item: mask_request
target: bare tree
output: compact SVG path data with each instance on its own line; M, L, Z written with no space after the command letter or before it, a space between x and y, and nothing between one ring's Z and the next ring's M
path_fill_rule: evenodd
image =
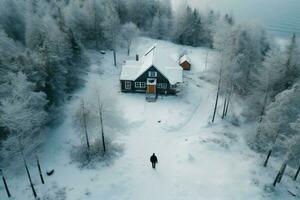
M283 143L288 146L288 151L286 154L287 159L290 161L297 161L298 165L297 171L296 172L293 178L294 181L296 181L300 172L299 151L300 153L300 135L296 134L298 135L291 137L287 142ZM291 122L291 127L299 133L300 121L300 117L296 122L292 123Z
M4 175L2 169L0 169L0 174L2 177L3 182L8 198L12 197L11 196L11 194L8 188L8 186Z
M44 179L42 173L40 164L38 155L36 155L36 160L39 173L39 174L42 184L44 184Z
M279 135L279 130L275 136L274 140L273 145L269 150L267 156L267 157L264 163L264 167L267 167L268 162L270 157L273 152L273 147L276 145L277 139Z
M226 108L227 104L227 96L228 96L226 93L225 97L224 102L222 115L222 119L226 118L225 117Z
M116 51L116 50L115 46L112 50L113 51L114 65L116 68L117 64Z
M214 122L217 108L218 104L219 95L221 82L222 74L222 69L220 69L219 78L218 86L216 98L214 110L213 115L212 122Z
M137 26L134 23L130 22L125 24L124 24L121 29L121 39L124 42L127 49L127 54L129 57L130 53L131 45L134 39L138 36L139 32L139 30Z
M295 181L296 181L298 176L300 172L300 166L299 166L293 179Z
M233 89L233 85L231 84L229 92L227 94L227 99L226 104L227 102L226 107L224 113L224 117L226 117L228 112L229 107L232 96Z
M82 99L81 107L82 113L82 121L85 134L86 141L88 150L90 150L90 145L88 133L87 126L87 114L86 112L84 100Z
M101 128L101 132L102 142L104 154L106 151L105 138L104 134L103 119L103 115L102 104L100 102L100 97L98 94L98 106L99 116Z
M287 166L288 162L293 160L298 159L299 155L299 150L300 150L299 146L300 142L300 136L295 136L291 138L290 141L287 141L282 144L288 146L288 150L285 155L283 164L281 166L280 170L277 175L274 181L273 185L276 186L276 182L280 183L281 181ZM300 167L299 167L294 177L294 180L296 180L300 170Z
M24 145L24 132L23 132L18 136L17 141L18 139L18 145L19 151L21 155L21 157L23 160L24 165L27 175L32 191L34 198L37 198L37 194L32 181L29 169L28 170L28 166L25 158L24 151L27 147L27 145Z
M23 158L24 164L27 174L30 184L34 197L36 198L37 196L36 189L35 191L34 185L32 181L30 173L28 167L26 160L22 152L22 156Z
M273 183L274 188L278 182L279 184L281 181L287 166L287 161L284 161L283 164L282 164L280 169Z
M270 157L272 153L272 149L271 148L268 152L267 157L265 161L263 166L266 167L267 167L268 162Z

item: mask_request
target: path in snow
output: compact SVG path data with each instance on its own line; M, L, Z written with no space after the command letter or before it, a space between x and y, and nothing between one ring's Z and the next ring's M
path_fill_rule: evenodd
M109 93L116 101L116 105L123 117L131 123L124 136L121 136L119 140L125 144L124 155L111 166L103 170L97 172L99 179L87 187L91 193L90 199L96 199L100 197L107 199L141 200L154 199L168 200L211 199L246 199L250 196L260 195L260 191L252 182L249 168L253 167L254 163L245 159L243 155L239 155L240 152L232 152L226 145L226 140L211 133L207 127L214 97L216 87L199 80L197 73L189 73L193 80L193 84L188 81L183 96L173 97L160 97L156 103L149 103L145 101L145 96L140 94L125 94L119 93L118 77L119 71L110 65L105 66L104 73L99 78L102 93ZM151 168L149 158L154 151L158 156L159 161L156 171ZM169 52L174 52L174 45L164 46ZM103 63L110 63L110 55L107 55ZM212 130L217 131L221 131L217 129Z
M273 180L259 166L259 161L255 158L255 154L248 149L242 137L241 130L228 124L218 122L214 125L209 124L215 96L216 87L198 78L202 70L207 50L185 47L191 58L195 61L192 72L186 72L186 83L183 94L179 96L159 97L156 103L149 103L145 101L145 96L141 94L128 94L120 93L118 77L121 70L113 67L111 52L102 58L100 54L94 52L89 54L93 64L87 79L86 87L77 94L66 108L66 117L64 123L55 130L53 130L48 142L44 149L41 160L44 166L52 166L57 170L53 177L46 177L46 186L37 185L38 194L53 193L59 188L64 188L68 200L160 200L239 200L282 199L282 195L277 194L278 198L264 195L263 186ZM105 105L114 106L117 114L121 116L128 126L115 136L115 140L124 145L124 154L115 160L112 165L103 167L100 163L96 169L86 169L80 170L75 163L71 163L69 155L73 145L80 143L81 139L74 129L72 120L75 108L82 97L87 98L99 88ZM31 199L30 188L22 189L28 184L25 176L16 178L13 190L18 191L16 199ZM158 41L159 45L169 52L175 55L182 47L165 42ZM149 159L153 151L157 154L159 162L156 170L152 170ZM135 49L143 49L155 42L143 38ZM34 173L33 178L35 183L39 182L38 176ZM109 122L110 126L115 122ZM289 199L285 195L283 199ZM120 60L125 58L121 55Z

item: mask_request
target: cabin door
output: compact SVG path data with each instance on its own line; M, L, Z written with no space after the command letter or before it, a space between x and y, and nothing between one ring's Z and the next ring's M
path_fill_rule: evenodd
M147 93L150 94L156 94L156 88L157 80L154 78L148 78L147 81Z
M156 94L156 85L148 85L147 88L147 93L150 94Z

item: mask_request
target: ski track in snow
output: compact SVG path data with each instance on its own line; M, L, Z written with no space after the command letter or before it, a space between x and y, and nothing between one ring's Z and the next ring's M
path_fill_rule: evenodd
M176 55L181 48L186 48L189 55L194 62L192 72L187 72L185 92L178 96L159 97L156 103L146 103L144 94L125 94L120 92L119 85L119 77L120 69L112 66L112 55L110 51L103 57L94 51L89 53L92 60L91 70L87 77L86 86L76 94L66 107L65 116L65 122L50 133L49 138L40 155L42 167L46 166L55 168L55 174L51 177L46 177L46 185L39 184L39 178L34 165L31 168L33 178L38 194L55 193L57 187L61 188L65 187L66 195L68 200L193 200L229 200L296 199L288 195L284 186L278 188L279 192L269 193L263 190L265 185L270 185L275 172L267 171L260 166L261 159L247 147L240 129L219 120L213 125L209 123L217 87L199 79L198 75L203 72L204 60L207 50L199 48L182 47L166 42L156 41L172 54ZM115 106L119 114L129 123L128 127L116 136L115 140L124 145L124 153L109 166L100 165L95 169L79 169L75 163L71 163L70 154L73 145L81 144L81 136L73 128L73 119L74 111L81 98L87 98L96 88L100 91L106 105ZM19 200L33 199L26 177L22 175L10 180L9 184L13 185L11 189L14 196ZM148 39L143 38L135 44L134 49L145 49L155 41ZM149 157L154 151L158 157L158 163L156 171L151 168ZM0 194L1 200L5 193L0 187ZM124 60L126 56L122 55L118 60ZM219 111L221 110L223 98L220 102ZM208 65L213 65L212 60ZM113 98L113 102L108 101Z

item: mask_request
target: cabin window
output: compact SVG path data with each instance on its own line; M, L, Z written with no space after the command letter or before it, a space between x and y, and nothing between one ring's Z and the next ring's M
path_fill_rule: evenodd
M135 88L146 88L146 83L144 82L135 82Z
M149 71L148 74L149 77L157 77L157 72L155 71Z
M131 82L130 81L126 81L125 84L125 88L126 90L130 90L131 88Z
M167 89L167 83L158 83L157 86L158 89Z

